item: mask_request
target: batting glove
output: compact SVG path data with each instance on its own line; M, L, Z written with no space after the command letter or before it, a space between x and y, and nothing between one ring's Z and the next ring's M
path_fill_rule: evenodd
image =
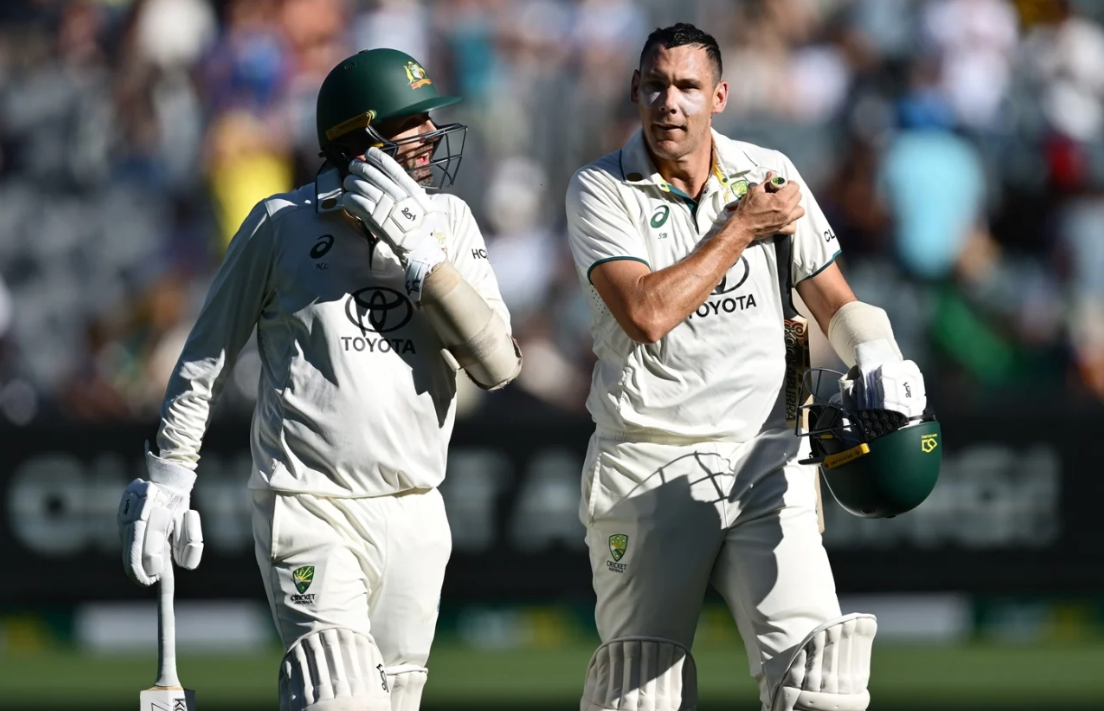
M889 343L883 339L860 344L856 349L856 366L859 373L854 383L853 398L860 409L884 409L899 412L910 418L922 415L926 408L926 390L922 374L914 361L901 359Z
M166 559L171 548L171 556L178 566L191 570L198 566L202 555L203 541L199 512L190 509L190 494L196 475L183 466L161 459L147 450L146 457L150 480L136 479L125 488L119 507L117 519L123 544L124 569L130 578L139 584L148 586L159 580L166 566L172 563Z
M435 266L447 258L438 235L444 222L443 214L434 208L423 188L392 158L378 149L372 147L363 160L353 160L349 166L349 174L344 181L345 192L342 197L342 206L346 211L362 220L372 233L384 241L401 260L406 269L406 289L408 297L415 302L420 300L424 280Z

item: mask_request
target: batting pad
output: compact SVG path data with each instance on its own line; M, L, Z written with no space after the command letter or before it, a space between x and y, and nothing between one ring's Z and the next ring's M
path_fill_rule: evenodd
M391 711L389 688L381 655L372 638L346 629L331 628L302 637L286 654L281 666L279 684L280 711Z
M580 711L694 711L697 702L696 668L690 651L678 643L659 638L639 637L628 637L613 640L599 647L592 657L587 671Z
M865 711L871 702L868 690L872 647L877 630L876 617L869 614L853 613L820 625L809 634L795 652L779 686L775 689L771 711Z
M426 683L428 670L420 665L397 665L384 668L390 685L391 711L418 711L424 687Z

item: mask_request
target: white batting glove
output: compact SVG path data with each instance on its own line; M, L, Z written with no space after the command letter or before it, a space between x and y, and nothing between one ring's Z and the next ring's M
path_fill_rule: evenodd
M922 374L914 361L901 359L888 341L881 339L871 342L859 344L856 349L856 365L860 376L855 380L853 393L857 406L861 409L884 409L899 412L910 418L922 415L926 407L926 390Z
M198 566L204 549L199 512L190 509L190 494L196 475L183 466L161 459L147 450L146 457L150 480L135 479L125 489L119 506L117 519L123 544L124 568L129 577L139 584L148 586L159 580L166 566L172 563L167 559L171 547L171 554L177 565L190 570Z
M420 298L424 279L437 264L445 261L446 255L436 234L444 221L440 210L435 210L423 188L392 158L375 147L367 152L364 160L354 159L349 166L349 174L344 181L345 192L341 200L343 209L365 222L371 232L388 244L406 267L406 290L409 298L416 303Z

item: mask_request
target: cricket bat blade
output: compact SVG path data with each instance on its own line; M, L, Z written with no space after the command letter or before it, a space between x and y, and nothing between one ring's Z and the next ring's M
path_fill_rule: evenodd
M140 692L140 711L195 711L195 691L179 687L154 687Z

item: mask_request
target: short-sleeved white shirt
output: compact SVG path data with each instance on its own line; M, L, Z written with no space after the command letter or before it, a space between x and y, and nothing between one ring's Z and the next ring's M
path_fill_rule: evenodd
M654 272L676 264L723 225L726 218L725 205L741 198L751 184L762 182L769 170L798 182L802 181L792 162L781 152L730 139L714 131L714 170L697 202L661 178L651 161L640 131L622 148L578 170L569 184L566 203L570 247L592 311L592 332L597 359L587 406L600 432L620 437L748 440L765 430L785 426L782 396L785 367L782 303L774 241L766 240L748 247L705 302L656 344L638 344L627 335L589 281L592 269L607 261L622 259L640 260ZM792 239L790 277L794 285L826 268L839 254L838 240L807 186L801 185L805 212Z
M324 200L313 184L259 202L235 235L168 384L157 441L164 457L194 469L215 397L241 348L256 328L261 366L252 432L253 473L249 487L339 497L380 496L439 485L445 474L446 455L455 417L456 373L442 354L443 345L424 315L405 295L405 268L384 242L372 241L340 211L322 212L315 207ZM447 215L446 231L438 233L451 263L509 325L509 316L487 257L485 243L467 205L454 195L434 194L430 200Z

